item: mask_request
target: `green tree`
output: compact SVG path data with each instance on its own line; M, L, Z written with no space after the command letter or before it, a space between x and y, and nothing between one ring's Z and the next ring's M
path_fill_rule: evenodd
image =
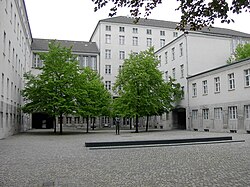
M111 100L111 96L109 92L104 88L104 85L99 75L96 71L94 71L88 67L82 69L80 74L79 75L78 80L76 101L77 103L77 112L78 114L87 118L87 133L88 131L89 125L89 121L92 117L93 121L93 123L92 126L94 130L94 125L95 117L96 117L104 115L109 115L110 106Z
M247 44L240 44L236 47L235 54L228 58L230 59L227 60L227 64L228 62L229 64L234 62L237 61L248 58L250 58L250 43L245 43Z
M159 61L154 54L154 50L155 49L151 48L147 50L141 52L137 55L135 54L130 54L129 58L125 59L123 67L118 76L115 85L113 89L118 91L119 97L114 100L113 107L114 113L120 116L125 117L136 117L136 132L138 132L138 121L139 117L159 114L167 111L171 109L173 104L177 99L178 96L181 95L181 91L178 86L174 86L172 78L168 83L164 82L161 72L157 68Z
M49 44L49 52L39 54L43 61L44 65L41 69L41 74L36 76L29 74L31 73L25 75L26 81L27 83L22 93L27 102L23 107L23 111L28 113L37 112L43 112L53 117L60 116L60 134L62 134L62 116L65 114L74 114L76 109L75 94L77 92L75 84L77 78L78 70L78 63L74 55L72 55L71 48L62 47L54 41Z
M189 25L191 30L198 30L203 27L212 25L216 19L220 19L222 23L229 23L235 21L229 17L229 13L239 14L243 11L250 12L250 0L233 0L229 3L225 0L219 1L221 0L214 0L210 1L202 0L177 0L180 4L177 10L180 10L182 14L180 22L178 28L183 31ZM115 0L117 1L111 0L92 0L96 5L94 10L96 11L104 7L109 3L113 4L113 6L110 10L109 16L113 16L117 14L118 8L127 7L130 9L131 16L135 18L137 22L141 16L141 12L145 11L144 17L148 17L151 13L151 11L162 3L162 0L147 0L149 1L141 0Z

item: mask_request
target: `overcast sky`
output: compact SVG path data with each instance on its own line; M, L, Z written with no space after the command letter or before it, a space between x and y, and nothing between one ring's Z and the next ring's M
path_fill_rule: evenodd
M64 40L89 41L90 37L94 30L97 24L100 19L104 19L108 17L109 9L111 7L106 7L94 13L94 3L90 0L25 0L27 10L32 33L33 38L55 39ZM178 22L180 19L180 12L174 11L178 6L178 2L175 0L163 0L164 3L160 5L157 9L153 10L152 15L148 18L153 19L157 19L161 20L174 21ZM250 13L243 13L239 15L233 15L232 19L234 19L236 23L226 24L222 24L218 23L214 26L228 28L235 30L241 31L250 34ZM119 9L118 14L119 15L125 16L129 15L129 11L126 9Z

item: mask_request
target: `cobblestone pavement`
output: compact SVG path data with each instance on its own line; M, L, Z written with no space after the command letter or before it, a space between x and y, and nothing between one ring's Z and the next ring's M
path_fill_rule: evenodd
M33 129L31 131L13 136L6 139L0 140L0 186L9 186L14 187L29 186L41 187L43 186L70 187L122 186L141 186L145 187L154 186L180 187L197 186L210 186L214 187L219 186L227 187L232 186L250 186L250 134L238 134L182 131L167 131L143 133L138 134L127 131L121 131L121 135L115 135L115 131L97 131L87 134L77 131L64 133L64 135L55 135L47 130L38 131ZM245 142L217 144L175 146L148 147L140 148L106 149L92 150L83 146L86 141L138 140L188 138L199 137L212 137L215 136L233 136L233 140L245 140Z

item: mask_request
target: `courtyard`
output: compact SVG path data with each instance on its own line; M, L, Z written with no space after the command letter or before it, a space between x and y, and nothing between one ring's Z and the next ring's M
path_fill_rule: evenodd
M65 186L69 187L80 186L92 187L97 186L148 186L173 186L177 187L188 186L250 186L250 134L228 133L196 132L190 131L159 131L133 133L129 130L125 131L121 131L121 135L115 135L114 130L99 130L91 131L87 134L81 130L73 131L65 131L63 135L53 134L52 130L33 130L19 134L0 140L0 186L9 186L13 187L28 186L32 187L49 186ZM245 142L238 142L215 144L181 145L129 147L112 149L108 148L102 149L92 149L85 146L85 142L98 141L115 141L138 140L167 139L207 137L217 137L220 136L232 136L234 140L245 140Z

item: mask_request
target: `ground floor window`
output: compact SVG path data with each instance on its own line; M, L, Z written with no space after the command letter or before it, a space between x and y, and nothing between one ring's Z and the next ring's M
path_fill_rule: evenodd
M245 119L250 119L250 105L245 105L244 107Z
M66 119L66 123L69 124L71 124L72 120L72 117L67 117Z
M237 107L235 106L231 106L228 108L229 114L229 119L237 119Z
M204 109L202 110L203 118L204 119L209 119L209 109Z
M214 118L217 119L222 119L222 108L214 108Z
M193 120L197 120L198 118L198 110L192 110L192 118Z
M80 124L80 117L75 117L75 124Z

